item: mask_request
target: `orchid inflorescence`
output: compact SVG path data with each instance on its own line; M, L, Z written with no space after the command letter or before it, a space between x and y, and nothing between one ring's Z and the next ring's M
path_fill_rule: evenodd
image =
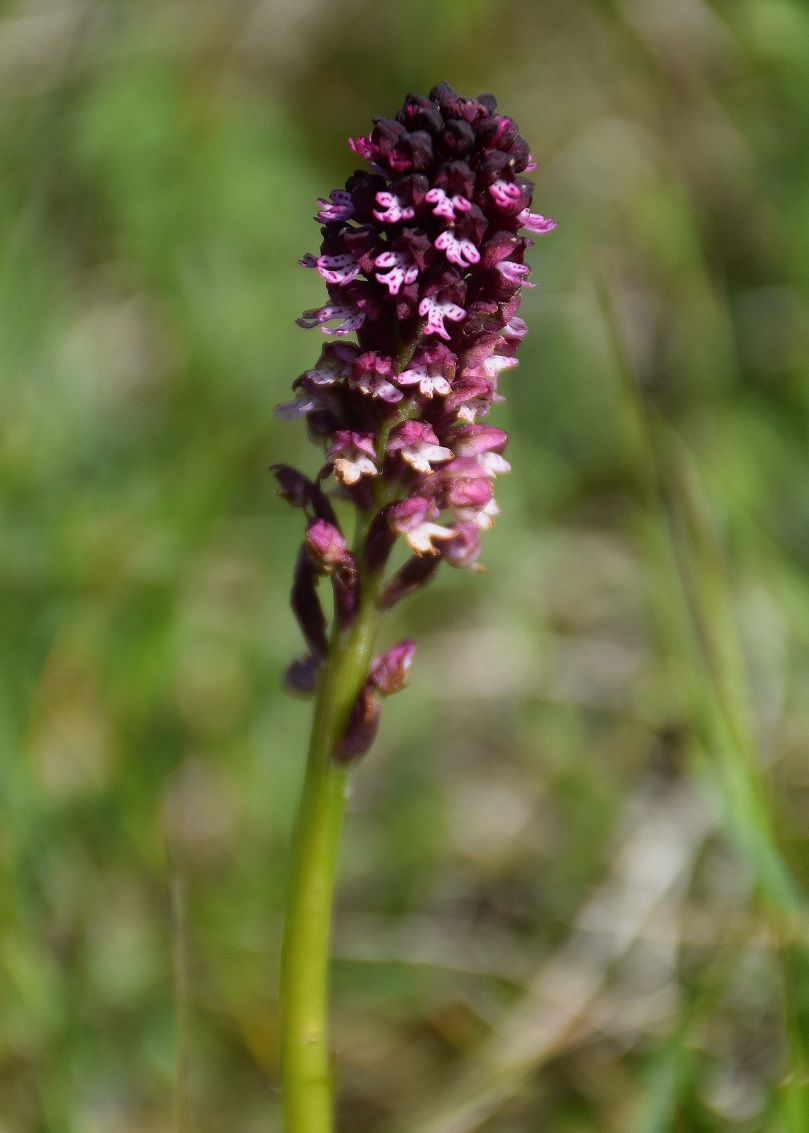
M482 421L496 400L499 373L516 365L516 350L527 329L517 314L522 287L531 286L523 254L533 242L523 231L540 235L557 227L554 221L530 211L533 184L520 174L537 167L513 119L497 114L495 97L464 98L442 82L426 97L410 94L394 120L376 118L370 136L349 140L353 151L371 164L319 202L322 239L319 255L307 254L300 262L324 278L330 300L319 309L306 311L298 323L336 338L324 345L318 363L294 381L295 400L276 409L281 418L305 416L311 440L326 447L326 464L313 480L287 465L273 466L283 497L308 513L308 531L296 568L291 602L310 652L286 673L290 689L314 693L318 672L328 653L327 622L315 588L323 575L332 577L336 633L350 630L368 586L383 610L426 583L443 560L455 567L476 568L481 536L499 511L492 492L495 476L510 470L503 454L509 435ZM406 640L374 660L335 755L340 762L354 759L369 747L380 715L375 695L388 695L403 685L415 645ZM357 514L357 539L350 550L325 485L332 480L333 494L353 504ZM404 536L413 554L391 577L383 576L397 538Z

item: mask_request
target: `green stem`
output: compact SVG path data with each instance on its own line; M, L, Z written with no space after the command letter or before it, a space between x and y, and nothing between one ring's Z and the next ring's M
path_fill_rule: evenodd
M328 655L319 680L301 802L294 839L281 964L281 1056L285 1133L330 1133L333 1128L333 1085L328 1039L328 979L330 934L338 849L347 789L348 770L331 758L344 733L350 712L369 672L380 613L379 598L383 582L381 573L362 577L358 616L350 630L333 629ZM374 513L398 496L398 485L374 484L374 511L358 511L353 550L359 565L363 562L365 545ZM412 398L400 405L399 415L382 424L377 452L381 468L391 428L415 413L418 399ZM420 339L400 345L396 372L401 372L411 359Z
M334 631L319 684L295 840L286 915L281 978L282 1049L282 1081L286 1133L330 1133L333 1127L333 1096L331 1063L327 1032L329 944L338 847L345 803L348 771L331 758L344 733L349 713L368 673L379 614L376 583L370 579L363 593L356 622L349 631Z

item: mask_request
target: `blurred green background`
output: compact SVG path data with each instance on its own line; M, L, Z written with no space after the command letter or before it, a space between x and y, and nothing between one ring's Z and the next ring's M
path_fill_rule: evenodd
M344 140L443 78L468 95L493 90L539 156L535 208L561 222L531 253L537 287L523 301L530 333L492 422L511 430L513 474L500 482L501 519L485 541L485 576L449 571L395 614L388 640L412 634L419 644L410 690L386 705L381 738L354 778L335 931L334 1009L342 1129L583 1133L739 1130L806 1133L809 972L805 951L809 800L809 11L797 0L549 0L519 6L495 0L221 0L217 2L32 1L3 6L0 43L0 1133L148 1133L174 1129L179 1015L187 1015L190 1102L199 1131L279 1131L277 985L281 902L310 709L279 691L284 666L302 651L287 599L302 519L273 495L271 461L319 466L300 423L277 423L272 410L320 347L293 319L321 299L319 280L295 265L317 242L315 203L356 167Z

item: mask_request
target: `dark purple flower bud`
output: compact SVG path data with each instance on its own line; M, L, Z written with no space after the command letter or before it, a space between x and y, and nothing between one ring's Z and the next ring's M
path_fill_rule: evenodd
M481 249L481 266L486 269L494 269L502 261L524 251L526 241L514 233L506 231L498 231L491 237Z
M429 95L430 100L438 105L445 118L455 116L461 101L460 97L446 81L441 81L433 86Z
M346 181L346 189L350 196L354 211L353 219L365 226L367 231L373 221L373 211L376 206L376 193L386 189L387 183L385 177L377 173L370 173L364 170L358 170ZM345 242L348 235L353 231L346 226L342 230L342 236Z
M477 99L468 98L458 95L448 83L440 82L433 87L430 93L430 99L438 104L445 118L462 118L471 123L487 117L492 109L493 96L482 96L488 101L485 103Z
M359 607L359 578L355 559L353 555L349 554L346 562L331 575L335 604L335 616L337 624L341 629L349 628L355 620Z
M291 596L291 605L304 637L314 656L321 658L325 656L327 651L326 620L316 589L320 571L304 544L298 557Z
M390 168L397 172L422 172L429 169L434 163L433 141L429 133L425 131L417 131L408 134L398 142L389 155L388 160Z
M515 181L511 161L509 155L496 149L487 149L478 162L476 168L478 183L489 187L496 182L501 182L497 195L492 193L493 209L502 201L505 207L510 203L512 208L522 195L522 189ZM504 188L505 184L512 184L517 187L510 191Z
M527 142L523 137L519 136L513 143L509 152L512 160L514 169L518 173L529 171L537 168L537 163L533 161L529 146Z
M269 468L275 475L279 485L277 494L284 499L294 507L304 508L310 503L311 493L315 486L309 478L290 466L282 464L274 464Z
M391 527L387 516L391 508L399 506L394 504L380 510L371 522L365 545L365 564L369 573L376 574L385 567L396 540L397 534Z
M467 319L462 326L459 335L459 352L463 353L470 342L477 341L482 334L500 333L505 323L502 305L494 299L487 296L486 283L489 277L488 273L484 279L477 278L474 282L473 294L468 301Z
M416 647L414 640L407 639L399 643L384 653L376 657L372 663L369 676L369 683L381 697L389 696L405 687L405 681L411 666Z
M516 121L504 116L492 116L495 127L494 131L488 143L512 155L513 148L519 137L519 131Z
M351 710L344 735L334 752L334 759L341 764L353 762L365 754L370 748L377 734L380 717L380 707L367 681L360 691Z
M471 242L475 247L474 254L465 253L463 257L459 260L447 255L448 260L462 268L468 265L477 265L480 261L480 254L479 247L483 242L489 223L481 209L473 203L469 208L463 211L456 224L456 234L461 241Z
M399 141L407 137L407 131L402 124L382 117L375 117L371 137L372 143L376 148L380 158L387 159Z
M275 464L270 467L279 482L278 495L295 507L310 508L315 516L337 526L337 519L331 504L319 486L292 467L281 464Z
M403 196L414 208L417 214L420 210L430 186L430 179L421 173L413 173L396 179L395 186L397 193Z
M433 187L438 190L439 194L450 199L454 208L449 212L434 208L435 215L445 216L449 219L454 219L460 213L468 211L475 191L475 176L469 164L463 161L456 160L442 164L433 178ZM426 199L431 199L429 192Z
M325 408L307 414L307 435L312 443L319 444L329 439L343 423L342 414L338 415L330 408Z
M457 158L464 157L470 153L475 143L475 132L469 124L461 119L449 119L440 139L440 148L443 154L451 160Z
M413 555L391 579L385 587L380 598L380 606L385 609L390 608L403 598L413 593L429 582L437 570L440 563L440 556L436 553L431 554Z
M316 690L318 673L322 662L313 655L308 655L292 662L285 673L284 680L284 686L286 690L294 695L305 697L313 696Z
M430 99L420 95L411 93L406 98L403 108L397 114L397 121L412 131L425 130L435 137L443 128L443 118L439 109Z

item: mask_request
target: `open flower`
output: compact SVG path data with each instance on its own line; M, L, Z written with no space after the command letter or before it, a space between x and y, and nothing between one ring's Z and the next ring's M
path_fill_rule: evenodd
M452 533L447 528L431 521L439 515L439 509L433 501L424 497L412 496L392 506L387 517L390 528L396 534L405 536L412 550L420 555L435 552L434 541L452 538Z
M434 431L428 423L409 420L394 428L390 435L387 446L387 454L399 456L417 472L428 475L433 471L432 466L453 459L454 453L452 449L440 445Z
M374 351L367 351L356 359L352 368L349 383L351 387L370 397L393 403L400 401L404 395L390 380L394 371L393 361L390 357Z
M373 435L343 430L338 430L334 436L334 442L327 453L327 458L333 467L335 475L347 485L354 485L362 476L376 476L378 472Z
M397 381L400 386L417 386L420 396L429 400L435 395L445 397L451 393L450 378L455 374L456 356L440 342L427 347L423 347L417 350L407 369L398 375Z

